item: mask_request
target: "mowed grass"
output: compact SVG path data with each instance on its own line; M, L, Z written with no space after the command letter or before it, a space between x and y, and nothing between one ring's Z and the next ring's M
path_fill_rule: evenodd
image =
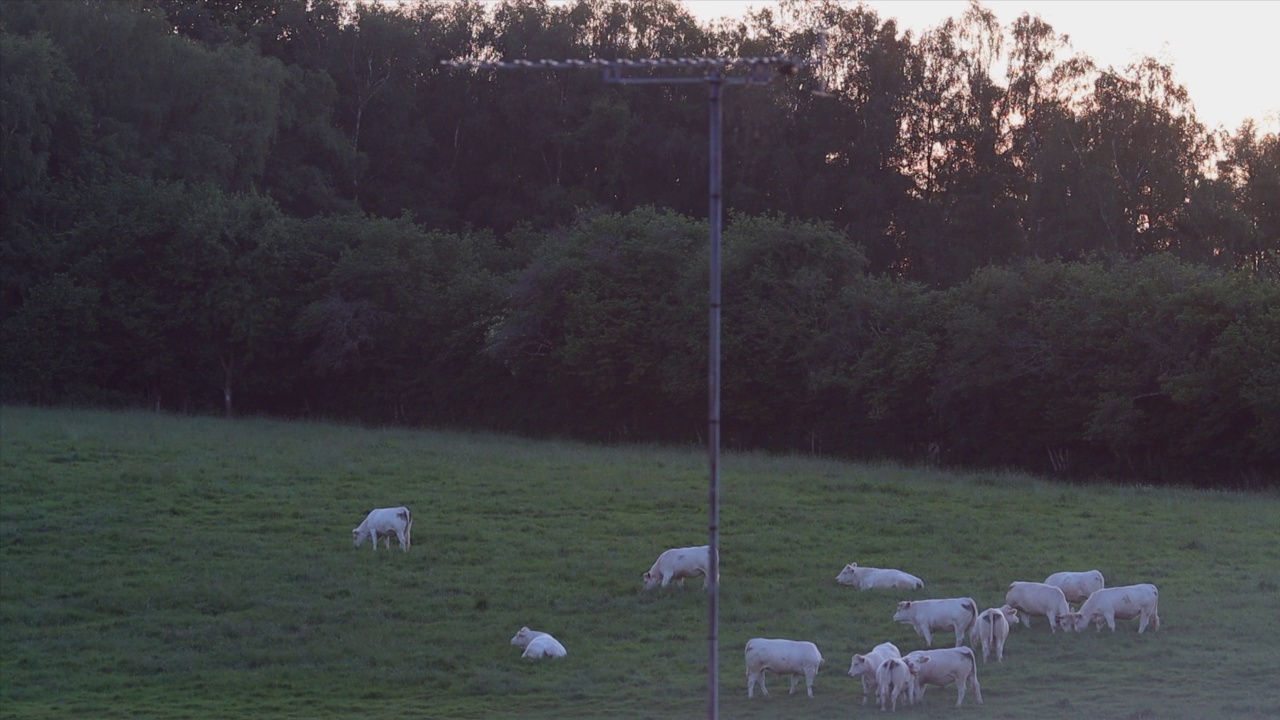
M706 543L707 461L702 448L602 447L478 434L359 428L329 424L3 407L0 414L0 716L6 718L661 718L706 716L707 600L696 580L683 589L640 593L640 576L664 548ZM880 716L878 708L860 706L861 685L846 675L851 656L888 639L906 651L924 646L911 629L890 619L898 599L972 596L982 608L999 604L1011 579L1041 580L1055 570L1099 568L1111 585L1151 582L1160 586L1162 629L1138 635L1133 621L1113 633L1051 634L1043 620L1011 634L1004 662L978 669L986 705L954 709L955 687L929 689L927 704L898 711L912 717L1068 718L1280 718L1280 656L1273 626L1280 602L1280 498L1275 494L1220 493L1129 487L1061 485L1015 474L946 472L795 457L724 453L722 465L722 576L720 634L720 715L726 718L839 718ZM769 676L772 698L746 699L742 648L755 636L812 640L826 656L811 699L787 695L787 677ZM352 548L349 533L371 507L400 504L414 509L414 547L409 554ZM923 592L860 592L833 582L849 561L908 570L926 580ZM562 661L524 661L508 639L523 625L551 632L569 649Z

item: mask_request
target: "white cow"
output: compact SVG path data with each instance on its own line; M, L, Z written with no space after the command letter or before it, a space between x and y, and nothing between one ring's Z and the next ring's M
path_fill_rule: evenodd
M1070 603L1079 603L1084 601L1094 592L1105 587L1105 579L1101 572L1095 569L1087 571L1067 571L1055 573L1049 576L1044 580L1045 584L1057 586L1062 590L1066 599Z
M989 608L978 615L971 637L971 644L975 638L980 641L982 649L984 662L988 662L992 648L994 648L997 661L1002 661L1004 645L1010 630L1010 622L1017 622L1018 612L1007 605L1000 608Z
M909 702L914 703L915 699L915 681L910 668L902 658L888 658L882 662L876 670L877 698L882 713L891 702L892 711L896 713L896 703L898 698L903 692L907 693Z
M865 705L871 690L878 688L876 675L879 667L888 658L900 658L901 654L897 646L890 642L879 644L865 655L859 654L853 655L849 673L850 677L861 677L864 694L862 704Z
M358 547L367 539L371 540L372 548L375 552L380 537L385 539L386 545L389 549L389 539L393 535L397 538L400 548L406 553L410 546L413 517L408 508L402 507L379 508L372 510L357 528L353 529L352 534L354 547Z
M954 629L957 647L961 647L965 634L970 634L978 614L975 601L968 597L962 598L904 601L900 601L893 617L894 621L912 625L918 634L924 637L928 646L932 646L932 632L935 630Z
M661 585L666 588L673 580L682 587L684 578L702 576L704 590L708 585L710 558L709 545L670 549L663 552L654 563L649 571L643 574L643 586L646 591Z
M1114 632L1116 619L1127 620L1139 618L1139 633L1144 632L1150 622L1154 622L1154 628L1159 630L1160 620L1158 613L1158 589L1153 584L1139 584L1101 589L1093 592L1076 613L1071 613L1063 626L1083 631L1092 621L1099 631L1104 622Z
M567 656L567 651L559 641L549 634L545 634L532 639L522 654L523 658L558 658Z
M903 660L911 670L915 685L915 699L923 700L926 684L945 686L954 682L958 685L957 707L961 706L966 693L966 685L972 684L975 698L979 704L983 704L976 666L976 657L968 646L935 650L917 651L908 654Z
M745 659L749 698L753 697L754 686L758 683L764 698L769 696L765 683L765 672L770 671L780 675L789 674L791 679L790 694L795 694L799 674L805 677L808 697L813 698L813 680L824 659L813 642L778 639L755 638L748 641L745 647Z
M1071 612L1062 590L1056 586L1037 582L1014 581L1010 585L1005 598L1006 605L1018 611L1017 614L1024 626L1030 628L1030 616L1034 615L1047 617L1052 632L1056 633L1060 623Z
M837 583L856 587L861 590L874 589L922 589L925 585L920 578L900 570L868 567L860 567L855 563L849 563L836 578Z
M521 657L528 658L551 658L564 657L568 654L563 645L550 634L523 626L511 640L511 644L525 649Z

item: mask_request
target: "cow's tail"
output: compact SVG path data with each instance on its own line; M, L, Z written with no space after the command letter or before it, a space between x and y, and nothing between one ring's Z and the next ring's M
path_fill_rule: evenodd
M977 620L978 612L975 601L970 598L964 598L963 605L970 613L970 618L963 632L971 637L971 639Z
M994 642L994 618L984 614L975 621L975 628L973 633L971 633L971 645L976 646L978 644L972 641L976 637L981 643L983 648L988 648L993 646ZM980 619L984 616L989 617L985 622Z
M413 520L412 512L406 507L402 506L401 511L398 515L405 523L405 549L407 550L411 547L412 539L411 535Z
M978 684L976 655L970 648L964 648L971 663L971 681L975 687L980 687ZM980 694L978 700L981 702Z

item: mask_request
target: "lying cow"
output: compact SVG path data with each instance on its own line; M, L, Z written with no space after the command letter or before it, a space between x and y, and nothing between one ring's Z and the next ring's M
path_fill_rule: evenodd
M1095 569L1087 571L1067 571L1055 573L1045 579L1043 583L1058 587L1062 590L1066 599L1070 603L1079 603L1085 601L1094 592L1105 587L1105 581L1101 572Z
M978 613L974 600L970 598L953 598L928 600L900 601L893 617L894 621L909 624L924 638L928 646L932 646L932 631L937 630L954 629L957 647L962 646L965 635L970 634Z
M1158 589L1153 584L1139 584L1134 585L1100 589L1091 594L1077 612L1069 614L1064 626L1082 632L1092 621L1099 631L1104 622L1114 633L1116 619L1125 620L1139 618L1139 633L1144 632L1149 623L1153 623L1155 629L1159 630L1160 620L1158 613Z
M673 581L682 587L684 578L703 576L703 589L708 587L710 560L709 545L670 549L663 552L654 563L648 572L643 575L643 590L650 590L660 585L665 588Z
M865 655L859 654L853 655L849 673L850 677L860 677L864 692L862 704L866 704L870 691L877 688L877 670L884 661L890 658L901 658L900 650L891 641L878 645Z
M525 649L521 657L528 658L552 658L565 657L567 652L562 644L548 633L530 629L526 626L521 628L511 640L511 644Z
M412 514L407 507L393 507L389 508L378 508L371 511L357 528L352 530L353 544L358 548L366 539L371 540L372 548L375 552L379 538L383 538L388 549L391 535L396 537L402 551L408 552L411 542Z
M968 684L972 684L974 695L979 705L983 703L980 686L978 682L975 655L968 646L935 650L917 651L908 654L903 659L910 669L915 683L914 699L923 701L926 684L944 686L956 682L958 689L956 707L962 706Z
M897 699L903 692L907 693L909 702L914 703L915 699L915 680L910 668L903 659L894 657L884 660L876 670L877 698L882 713L890 703L892 711L896 712Z
M836 578L837 583L856 587L861 590L876 589L922 589L925 585L920 578L900 570L865 567L860 567L855 563L849 563Z
M981 642L984 663L988 661L993 647L998 661L1002 661L1004 645L1010 630L1010 622L1017 622L1018 611L1006 605L1000 608L990 608L978 614L971 637L971 644L975 638Z
M800 674L805 677L808 697L813 698L813 680L824 659L813 642L778 639L755 638L748 641L745 647L745 659L749 698L753 697L754 686L758 683L764 698L769 696L765 683L765 672L770 671L780 675L789 674L791 679L790 694L794 694Z
M1005 598L1006 606L1015 609L1023 625L1030 629L1030 616L1046 616L1052 632L1056 633L1062 619L1065 619L1070 610L1063 592L1060 588L1049 584L1034 582L1014 581L1010 585Z

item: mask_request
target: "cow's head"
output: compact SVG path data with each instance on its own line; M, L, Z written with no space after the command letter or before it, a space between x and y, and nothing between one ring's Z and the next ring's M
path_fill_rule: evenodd
M1010 624L1018 622L1018 610L1007 604L1003 604L1000 608L1001 613L1003 614Z
M912 605L912 601L899 601L898 608L894 615L893 619L896 621L900 621L911 622L907 619Z
M868 670L874 668L870 668L865 655L855 654L852 658L850 669L848 673L851 677L857 677L863 674Z
M851 563L846 565L836 578L836 581L841 584L852 585L857 584L857 571L858 567L856 563Z
M528 637L530 630L527 626L523 626L513 637L510 644L518 646L527 646L529 642L529 638Z
M661 581L661 577L651 572L645 572L642 577L643 587L646 591L652 589L658 585Z
M358 528L352 530L353 544L355 547L359 547L362 543L365 537L365 533L361 532L362 531Z

